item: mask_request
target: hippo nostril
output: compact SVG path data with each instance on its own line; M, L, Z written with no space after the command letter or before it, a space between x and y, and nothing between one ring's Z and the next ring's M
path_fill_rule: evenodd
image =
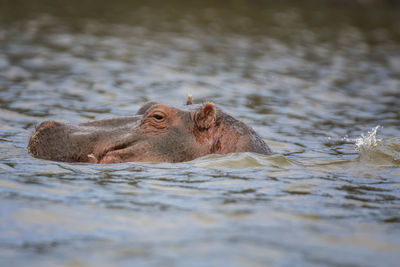
M46 122L42 122L36 129L36 131L38 131L46 129L55 127L60 125L60 123L53 121L44 121Z

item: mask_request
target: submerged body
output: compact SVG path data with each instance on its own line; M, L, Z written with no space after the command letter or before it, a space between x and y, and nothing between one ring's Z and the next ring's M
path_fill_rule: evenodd
M29 139L28 149L35 157L59 161L99 163L138 162L178 162L189 161L208 154L225 154L235 152L254 152L262 154L271 154L271 150L252 128L218 109L211 103L206 103L202 105L192 105L189 99L185 110L154 102L148 102L141 107L135 116L101 120L84 123L76 125L64 124L52 121L47 121L40 124Z

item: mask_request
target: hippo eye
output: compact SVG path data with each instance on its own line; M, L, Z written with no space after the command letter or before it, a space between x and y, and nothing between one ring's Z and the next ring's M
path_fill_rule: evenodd
M164 119L164 116L160 114L154 114L153 116L156 120L160 121Z

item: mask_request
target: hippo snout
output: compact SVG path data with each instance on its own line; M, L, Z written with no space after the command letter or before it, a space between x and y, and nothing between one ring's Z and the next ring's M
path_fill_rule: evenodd
M29 140L28 147L29 152L33 154L34 156L47 159L53 158L49 155L49 151L51 151L55 148L51 148L56 142L57 138L61 136L54 134L57 133L57 128L59 128L63 125L61 123L53 121L45 121L38 125Z
M136 128L142 116L132 116L114 119L107 119L83 123L76 125L61 123L54 121L45 121L38 125L29 140L28 145L28 149L31 154L39 158L70 162L89 162L96 163L100 161L109 151L122 148L131 145L137 138L137 133Z

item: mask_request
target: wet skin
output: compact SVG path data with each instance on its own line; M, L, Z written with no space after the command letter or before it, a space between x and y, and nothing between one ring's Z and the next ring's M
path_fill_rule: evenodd
M272 153L269 148L253 129L215 107L214 103L207 103L200 105L192 105L189 99L187 105L180 109L154 102L148 102L141 107L135 116L101 120L73 125L60 123L53 121L46 121L40 124L33 133L29 140L28 149L33 156L44 159L69 162L109 163L128 162L178 162L189 161L208 154L225 154L235 152L254 152L267 155Z

